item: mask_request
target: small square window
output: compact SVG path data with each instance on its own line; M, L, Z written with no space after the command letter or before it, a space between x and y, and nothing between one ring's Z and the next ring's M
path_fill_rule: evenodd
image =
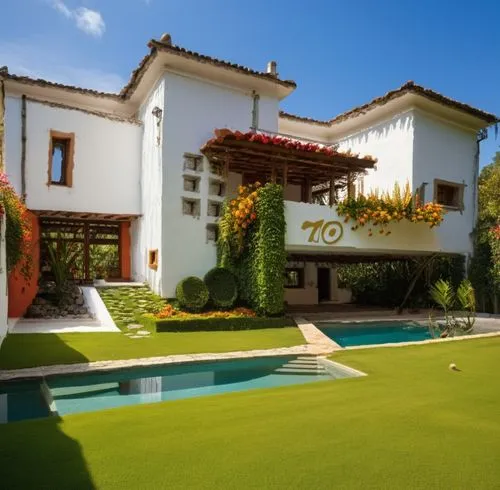
M209 190L209 194L211 195L223 197L225 194L225 183L217 180L211 180L210 183Z
M434 182L434 198L435 202L445 207L455 209L463 209L463 197L464 185L456 183L444 181L436 179Z
M304 268L287 268L285 271L285 288L304 288Z
M184 154L184 169L185 169L197 172L202 172L203 170L203 158L201 155L197 155L189 154L185 153L187 154Z
M223 174L223 167L221 164L217 163L210 163L210 173L214 174L215 175L222 176Z
M212 201L209 201L208 206L208 216L217 217L219 217L221 212L221 203Z
M72 186L73 157L74 147L74 133L63 133L56 131L50 131L48 173L48 185Z
M199 192L199 185L200 179L195 177L187 176L183 176L184 182L184 191L195 192Z
M157 270L158 266L158 249L153 249L148 251L148 266L150 269Z
M199 216L200 214L200 206L199 201L200 200L183 198L182 201L182 207L183 213L184 215Z
M218 226L216 225L207 225L206 229L207 231L207 242L217 242L218 238Z

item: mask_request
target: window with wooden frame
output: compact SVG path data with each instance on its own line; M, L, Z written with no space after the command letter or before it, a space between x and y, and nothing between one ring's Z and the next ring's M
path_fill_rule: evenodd
M305 288L304 273L304 268L287 268L285 271L285 288Z
M448 209L457 210L464 210L464 205L463 201L465 184L463 184L436 179L434 181L434 201Z
M152 249L148 251L148 266L150 269L157 270L158 266L158 249Z
M56 185L72 187L73 181L74 153L74 133L66 133L50 130L48 172L48 185Z

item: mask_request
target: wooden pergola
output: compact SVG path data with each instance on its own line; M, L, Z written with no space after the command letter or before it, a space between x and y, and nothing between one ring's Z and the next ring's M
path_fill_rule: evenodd
M370 157L361 158L356 155L339 152L335 146L327 146L317 143L306 143L290 138L271 136L262 141L252 139L252 133L240 133L227 130L216 130L216 136L202 146L201 151L211 163L218 166L225 177L231 172L243 174L246 181L278 182L285 186L289 184L301 185L303 201L312 202L312 187L326 183L330 196L330 205L334 202L335 189L342 187L349 187L358 175L364 174L366 170L374 167L376 160Z

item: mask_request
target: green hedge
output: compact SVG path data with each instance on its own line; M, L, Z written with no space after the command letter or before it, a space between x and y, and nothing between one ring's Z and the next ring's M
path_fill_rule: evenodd
M142 323L150 325L155 324L157 332L172 332L205 331L227 331L248 330L268 328L279 328L296 326L295 322L291 318L285 317L274 317L270 318L264 317L237 317L235 318L210 318L158 320L154 320L149 318L143 319Z
M238 291L236 279L233 273L228 269L220 267L216 267L212 269L205 275L204 280L209 292L209 300L216 308L223 309L230 309L234 304L238 295Z
M176 288L176 293L177 299L183 308L189 311L201 311L207 304L209 297L208 289L204 282L200 278L193 276L189 276L179 282Z

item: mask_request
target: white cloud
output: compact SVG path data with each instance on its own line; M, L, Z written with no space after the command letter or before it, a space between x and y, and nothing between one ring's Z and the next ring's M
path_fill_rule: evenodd
M28 76L34 78L42 78L50 81L113 93L119 92L126 82L119 74L104 71L98 68L78 66L75 59L68 58L65 53L52 46L43 46L43 41L39 42L24 40L16 42L0 42L0 66L7 65L10 73ZM66 60L72 60L71 66Z
M104 20L99 12L85 7L80 7L72 10L61 0L52 0L52 7L67 18L74 20L77 27L84 32L95 37L101 37L104 33L106 28Z
M84 7L80 7L74 11L74 16L76 20L77 27L83 31L87 33L96 37L100 37L104 34L105 30L105 24L103 19L100 13L96 11L91 10Z

